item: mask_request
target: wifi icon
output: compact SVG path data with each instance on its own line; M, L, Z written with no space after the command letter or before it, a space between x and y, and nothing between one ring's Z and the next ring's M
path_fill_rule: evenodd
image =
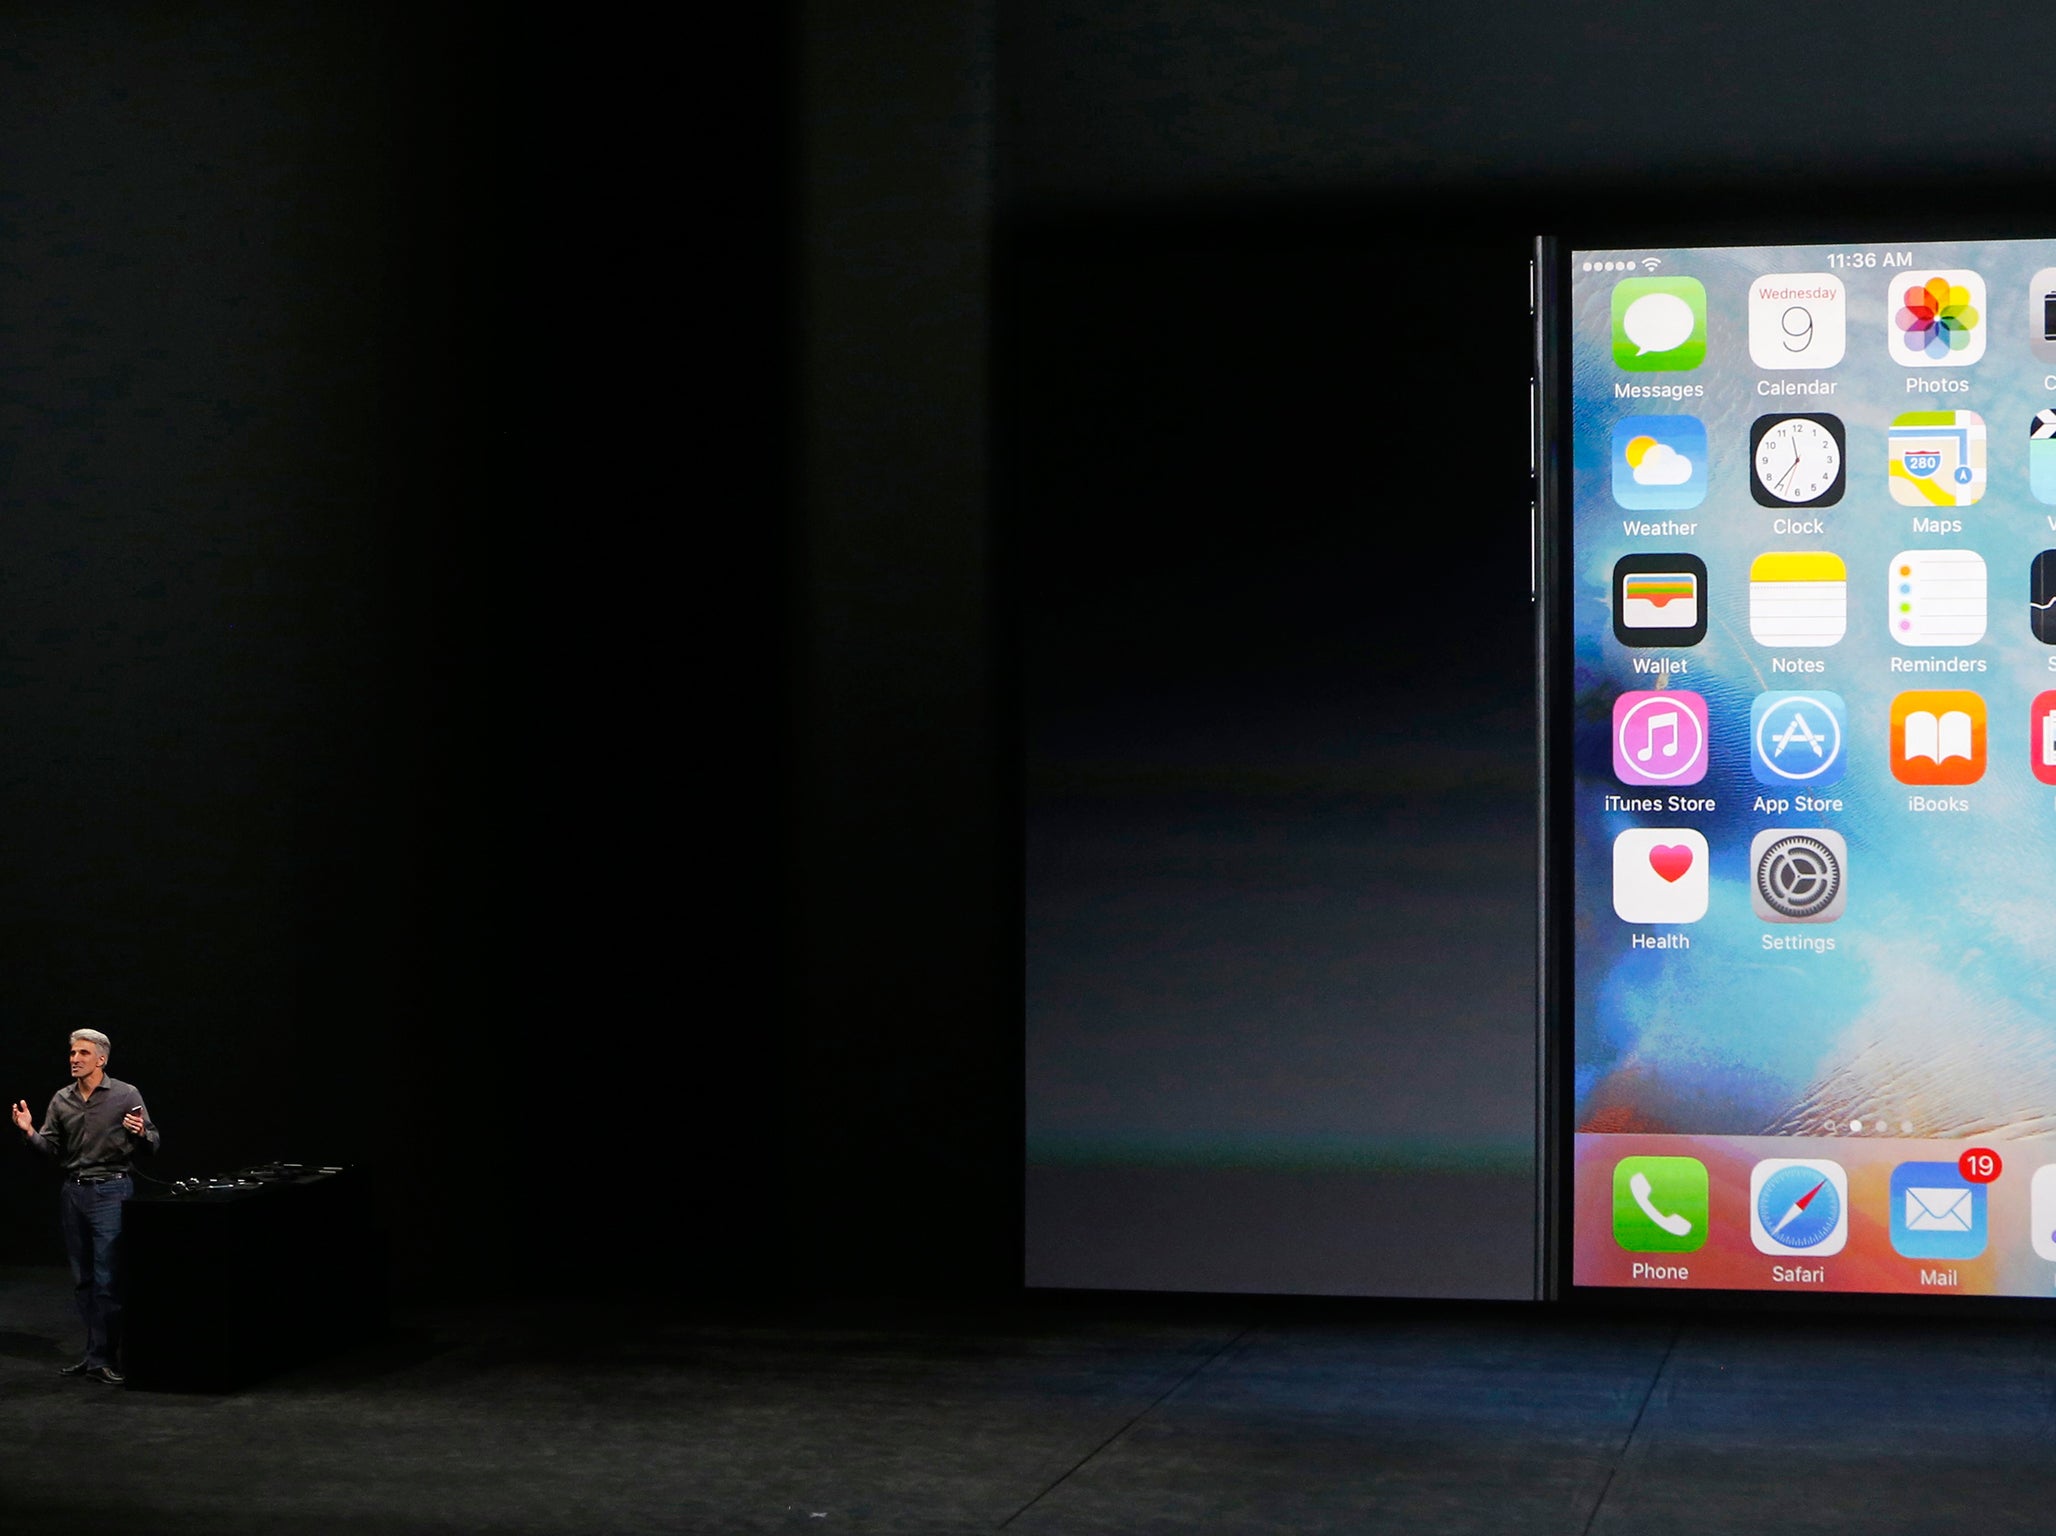
M1654 272L1661 264L1660 259L1652 257L1642 259L1641 264L1646 272Z

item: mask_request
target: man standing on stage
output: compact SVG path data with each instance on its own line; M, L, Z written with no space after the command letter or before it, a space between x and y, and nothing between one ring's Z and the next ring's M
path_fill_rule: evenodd
M14 1104L11 1117L31 1146L57 1159L62 1174L61 1217L77 1305L88 1334L85 1355L61 1371L120 1386L122 1207L133 1188L129 1164L134 1153L154 1153L161 1140L136 1088L105 1073L112 1045L105 1033L83 1028L71 1034L69 1056L72 1083L54 1094L40 1129L36 1128L25 1100Z

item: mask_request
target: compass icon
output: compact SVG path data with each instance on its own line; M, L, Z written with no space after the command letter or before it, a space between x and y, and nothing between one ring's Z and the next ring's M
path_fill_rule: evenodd
M1821 1159L1767 1159L1756 1164L1751 1175L1751 1235L1756 1249L1767 1254L1825 1256L1841 1252L1847 1240L1848 1191L1846 1171L1837 1163Z

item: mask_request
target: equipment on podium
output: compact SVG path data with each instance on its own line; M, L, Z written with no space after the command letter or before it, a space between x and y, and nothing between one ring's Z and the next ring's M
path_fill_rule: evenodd
M271 1163L219 1177L188 1179L128 1200L124 1216L127 1280L124 1357L130 1386L174 1390L225 1390L346 1346L380 1330L385 1325L386 1271L384 1244L364 1173L341 1165Z

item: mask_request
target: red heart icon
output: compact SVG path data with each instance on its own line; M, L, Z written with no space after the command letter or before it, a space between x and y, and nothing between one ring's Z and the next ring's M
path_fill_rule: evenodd
M1690 847L1685 845L1657 845L1649 851L1648 860L1653 870L1667 882L1675 882L1685 874L1693 863L1693 853Z

